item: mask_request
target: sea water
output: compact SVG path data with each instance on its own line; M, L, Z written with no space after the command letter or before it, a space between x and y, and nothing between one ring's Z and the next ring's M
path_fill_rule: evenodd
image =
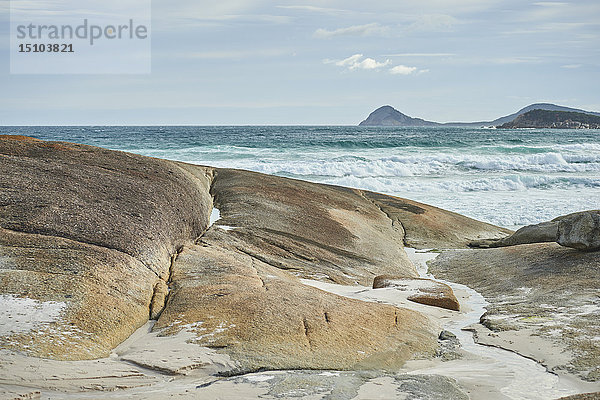
M162 127L0 127L0 133L22 134L46 140L64 140L209 166L239 168L317 182L360 188L413 199L457 212L484 221L510 228L543 221L575 211L600 208L600 130L507 130L445 127L421 128L330 126L310 126Z

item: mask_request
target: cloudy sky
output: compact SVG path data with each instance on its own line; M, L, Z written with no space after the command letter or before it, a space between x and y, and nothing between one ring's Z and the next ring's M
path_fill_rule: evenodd
M75 124L194 124L206 125L281 124L356 124L381 105L390 104L406 114L436 121L462 121L489 120L509 114L530 103L544 101L600 112L600 4L598 0L564 1L482 0L362 0L280 1L246 0L165 0L152 2L152 74L142 75L9 75L9 25L8 0L0 0L0 125ZM43 5L45 1L15 0Z

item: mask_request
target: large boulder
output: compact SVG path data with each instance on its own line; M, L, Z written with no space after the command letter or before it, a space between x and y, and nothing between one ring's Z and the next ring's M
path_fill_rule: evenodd
M46 142L24 137L5 136L0 138L0 284L0 302L8 319L0 331L0 348L19 350L35 356L63 359L86 359L107 356L112 349L147 321L154 307L154 315L164 306L164 297L160 290L168 280L172 255L185 244L192 242L207 228L212 203L209 189L211 177L209 170L199 169L196 175L171 162L71 143ZM155 288L159 296L153 301Z
M292 274L264 262L246 251L243 238L234 242L224 238L230 233L213 226L197 245L185 248L173 264L173 288L167 304L155 327L165 334L174 334L184 330L194 334L193 342L226 353L237 365L236 373L268 369L395 369L411 358L432 356L437 348L436 331L425 316L413 311L375 303L369 303L338 296L303 284Z
M562 217L558 224L558 237L557 241L560 245L577 249L589 251L600 250L600 210L594 210L575 213Z
M523 227L511 235L503 238L492 238L477 240L470 242L470 247L486 248L505 247L526 244L552 242L556 242L562 246L574 248L579 250L592 251L600 249L600 210L592 210L579 212L558 217L553 220Z
M404 232L400 224L395 224L372 202L364 197L359 190L319 184L245 171L228 169L217 169L211 191L222 214L219 224L234 227L222 241L236 240L244 243L243 251L261 261L304 278L333 281L342 284L357 284L370 285L375 275L392 274L413 277L419 276L403 249Z
M469 244L471 247L490 248L512 246L523 244L550 242L556 242L558 235L558 220L554 220L552 221L544 222L537 224L529 225L521 228L511 235L500 239L486 239L473 241Z
M482 222L445 210L429 205L410 200L367 191L363 191L363 195L375 204L389 217L393 224L401 226L405 233L404 246L420 249L432 249L467 248L472 241L488 238L500 239L510 235L513 231Z

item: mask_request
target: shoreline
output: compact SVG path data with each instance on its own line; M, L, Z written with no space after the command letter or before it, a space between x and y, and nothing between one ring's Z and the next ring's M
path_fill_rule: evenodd
M372 398L378 387L419 398L449 393L456 399L546 398L590 391L578 382L568 382L514 353L476 344L468 327L478 323L487 305L483 297L470 288L441 279L456 291L437 292L442 285L420 279L428 276L428 261L435 264L454 256L493 255L502 250L444 251L443 256L407 247L464 249L475 239L505 237L511 231L419 202L357 189L319 184L239 170L202 167L75 144L37 141L17 137L0 139L3 172L8 184L6 213L0 215L0 229L3 294L12 305L31 304L19 314L11 307L4 316L13 320L2 340L0 378L3 394L57 398L108 398L126 395L133 398L161 398L166 392L193 398L199 394L239 393L240 388L256 395L279 398L292 389L306 398L344 392L344 398ZM593 283L595 255L575 253L547 245L525 247L547 257L565 254ZM381 289L370 289L375 277L392 281ZM425 293L419 300L458 310L457 295L462 312L412 302ZM483 274L467 265L462 273ZM504 282L494 275L487 282ZM74 187L86 196L72 195ZM460 276L452 282L471 282ZM534 302L524 290L522 298ZM511 287L520 293L519 281Z
M393 288L385 289L354 288L314 281L303 280L303 282L333 293L367 301L385 302L400 307L407 307L426 314L433 320L442 322L440 328L452 332L459 338L461 345L461 359L448 361L434 360L409 360L400 371L411 374L426 374L447 376L456 380L464 387L473 399L529 399L554 398L593 391L597 386L568 375L560 377L548 371L538 362L504 348L490 348L476 343L470 330L473 325L477 325L487 303L481 295L466 286L434 278L434 280L451 286L461 305L461 312L449 311L430 306L425 306L406 300L405 296ZM425 272L426 262L435 258L438 254L409 248L404 248L422 277L432 279L431 275ZM516 333L520 341L526 342L528 337L527 333Z

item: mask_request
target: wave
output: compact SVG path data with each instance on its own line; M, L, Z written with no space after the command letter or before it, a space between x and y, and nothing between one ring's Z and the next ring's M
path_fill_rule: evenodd
M353 187L377 192L392 193L429 193L452 192L505 192L526 191L530 189L548 190L557 189L569 189L600 188L600 178L572 177L519 176L514 174L508 176L466 179L450 179L446 178L430 179L411 178L407 179L380 177L371 177L361 178L354 176L349 176L325 179L321 182L338 185ZM600 200L600 192L598 194Z
M518 173L589 173L600 172L600 155L580 155L564 156L558 153L551 153L507 156L462 154L421 154L371 158L369 154L357 155L332 155L327 158L325 154L254 154L244 153L234 155L213 154L210 160L200 160L193 155L189 157L178 157L177 160L192 162L200 164L207 163L214 166L242 168L270 174L304 176L341 177L345 176L366 177L426 177L463 175L467 174Z

